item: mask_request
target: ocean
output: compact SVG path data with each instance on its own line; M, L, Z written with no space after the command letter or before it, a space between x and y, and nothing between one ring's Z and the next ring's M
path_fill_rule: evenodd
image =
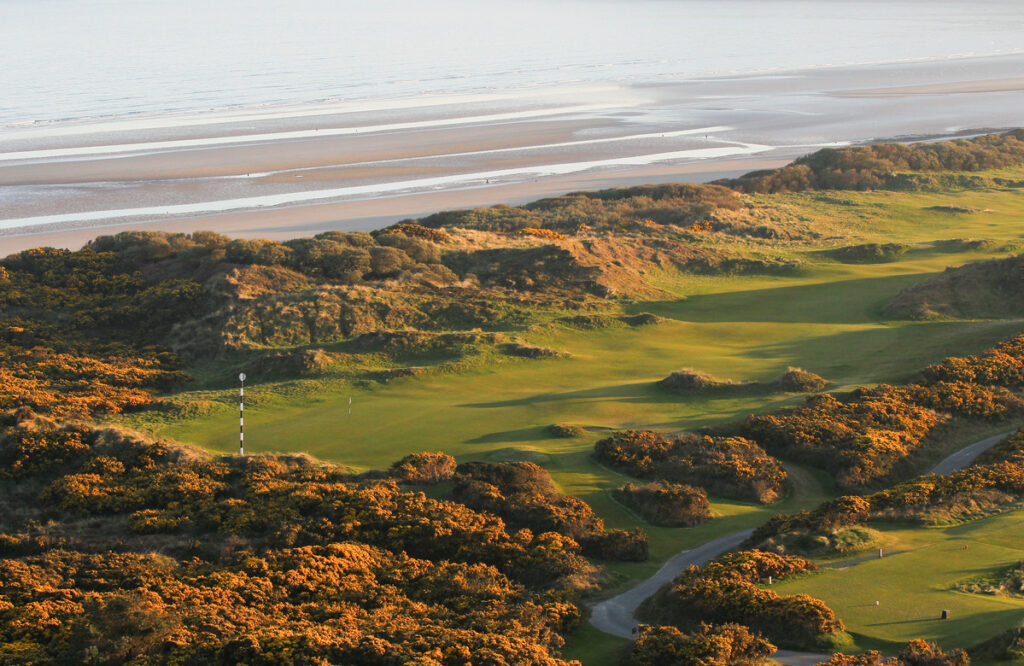
M58 121L336 101L398 99L426 94L476 94L574 83L668 81L816 67L1018 53L1024 49L1024 8L1018 0L943 1L937 0L492 0L483 3L460 0L355 2L350 0L172 0L0 0L0 128Z

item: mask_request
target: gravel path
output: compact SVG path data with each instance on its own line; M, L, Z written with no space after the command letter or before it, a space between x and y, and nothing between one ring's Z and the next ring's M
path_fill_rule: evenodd
M930 474L946 475L970 465L980 454L998 444L1008 437L1011 433L1004 433L980 441L966 447L951 455L939 463L931 470Z

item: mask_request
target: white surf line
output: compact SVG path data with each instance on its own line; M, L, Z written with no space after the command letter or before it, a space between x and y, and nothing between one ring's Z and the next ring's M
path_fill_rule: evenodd
M327 100L296 105L276 105L248 107L173 111L161 116L82 118L31 123L0 125L0 131L7 134L4 139L20 140L141 130L171 129L283 119L292 119L382 111L421 109L471 103L490 103L504 101L515 101L621 92L621 86L591 85L567 92L550 89L504 93L435 95L430 97L417 96L413 98L385 99Z
M754 144L745 144L737 146L686 150L590 161L534 166L346 187L258 196L206 202L109 210L89 211L0 220L0 230L31 226L142 217L212 213L287 205L359 196L438 188L451 185L482 185L487 182L516 176L532 175L541 176L569 174L607 166L637 166L683 159L702 159L763 152L773 150L773 146Z
M530 145L491 149L417 156L335 164L323 166L315 166L227 176L221 178L239 179L258 178L289 173L316 171L331 169L382 164L389 164L406 161L427 160L478 155L565 147L657 138L672 138L697 134L730 131L736 128L729 126L713 126L702 128L665 132L652 133L544 144Z
M375 133L391 131L440 127L468 124L510 121L589 112L621 107L621 105L603 104L592 104L535 110L504 113L363 126L277 132L256 134L147 142L19 151L0 153L0 161L49 159L53 158L110 155L138 152L146 152L238 144Z

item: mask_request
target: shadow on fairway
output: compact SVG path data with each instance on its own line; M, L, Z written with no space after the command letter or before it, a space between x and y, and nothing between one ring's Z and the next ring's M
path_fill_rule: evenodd
M635 382L583 390L543 393L517 399L500 401L463 404L459 407L488 408L527 406L533 404L555 402L583 402L613 400L621 402L652 403L671 403L680 401L680 396L656 388L652 382Z
M937 273L918 274L859 279L690 296L682 300L641 303L638 307L647 312L669 318L693 322L756 322L854 324L874 323L882 320L880 309L894 299L902 289L934 277Z
M472 439L464 440L470 444L482 444L505 443L532 441L547 439L551 437L544 427L531 427L490 433L482 435Z

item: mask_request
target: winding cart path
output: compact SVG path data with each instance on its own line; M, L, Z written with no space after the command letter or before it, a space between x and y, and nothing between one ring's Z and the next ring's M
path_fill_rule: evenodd
M720 537L693 549L682 551L666 561L656 573L625 592L596 604L592 609L590 623L603 632L626 639L631 639L638 624L634 616L639 605L648 598L654 595L662 585L669 582L691 565L700 565L713 558L736 547L752 534L753 528ZM933 467L929 474L948 474L968 466L983 452L1003 441L1010 433L1003 433L974 443L957 451ZM777 661L792 666L812 666L829 659L830 655L781 650L772 655Z

